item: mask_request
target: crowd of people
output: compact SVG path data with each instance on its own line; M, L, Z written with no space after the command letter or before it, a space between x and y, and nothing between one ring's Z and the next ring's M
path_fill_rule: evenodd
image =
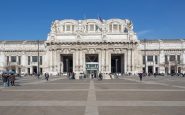
M2 73L2 75L3 87L6 87L15 86L15 74L11 73L11 74L6 73Z

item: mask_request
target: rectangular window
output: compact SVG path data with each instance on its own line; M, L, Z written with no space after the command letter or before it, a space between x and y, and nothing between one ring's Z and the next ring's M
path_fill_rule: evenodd
M66 25L66 31L71 31L70 25Z
M145 56L143 56L143 64L145 64L146 60L145 61Z
M38 56L32 56L32 62L37 62L38 58Z
M65 31L65 25L63 25L63 31Z
M165 64L168 64L168 57L169 56L165 55Z
M11 56L11 62L16 62L16 56Z
M97 32L99 28L97 24L96 26L96 30Z
M175 55L170 55L170 61L175 61Z
M147 56L147 60L148 62L152 62L153 60L153 56Z
M177 55L177 59L179 65L180 63L180 55Z
M159 67L155 67L155 73L159 73L158 68Z
M112 24L109 25L109 29L112 33Z
M9 56L7 56L7 66L9 63Z
M18 56L18 64L21 65L21 56Z
M40 65L42 65L42 56L40 56Z
M30 65L30 56L28 56L28 65Z
M118 30L118 25L116 24L113 25L113 30L116 31Z
M155 64L158 64L158 56L156 54L155 59Z
M91 24L89 25L90 29L88 30L93 31L94 31L94 24Z
M121 25L119 25L119 30L121 33Z
M88 25L86 25L86 31L88 31Z

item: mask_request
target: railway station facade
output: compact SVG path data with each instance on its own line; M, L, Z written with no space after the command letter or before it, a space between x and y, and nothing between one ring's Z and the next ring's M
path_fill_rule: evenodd
M52 23L50 33L49 31L47 40L41 41L0 41L0 70L12 70L18 72L16 73L24 74L45 73L46 72L53 74L65 74L73 71L76 75L77 80L80 73L84 73L88 74L95 73L101 73L106 74L111 73L126 74L130 73L133 74L141 72L150 73L185 73L185 39L154 39L156 40L139 39L133 29L133 24L130 20L126 19L116 19L102 20L94 19L78 20L67 19L63 20L57 20Z

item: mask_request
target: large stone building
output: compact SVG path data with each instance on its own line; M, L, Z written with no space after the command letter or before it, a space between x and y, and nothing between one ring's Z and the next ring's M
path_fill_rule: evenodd
M51 26L51 30L46 41L0 41L0 70L13 70L19 73L23 73L32 74L37 72L42 73L48 72L54 74L64 74L68 72L76 72L76 78L78 78L80 73L85 73L89 74L94 73L98 73L100 72L104 74L111 73L122 73L120 74L133 73L143 72L150 73L185 73L185 40L181 39L177 40L139 40L136 34L133 30L133 25L131 21L126 19L112 19L106 20L89 19L85 20L57 20L53 22ZM38 71L38 65L40 69Z

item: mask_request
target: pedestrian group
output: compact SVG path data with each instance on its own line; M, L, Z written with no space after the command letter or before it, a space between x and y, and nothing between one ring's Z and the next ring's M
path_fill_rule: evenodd
M6 73L2 73L2 75L3 87L15 86L15 74L11 73L11 74Z

